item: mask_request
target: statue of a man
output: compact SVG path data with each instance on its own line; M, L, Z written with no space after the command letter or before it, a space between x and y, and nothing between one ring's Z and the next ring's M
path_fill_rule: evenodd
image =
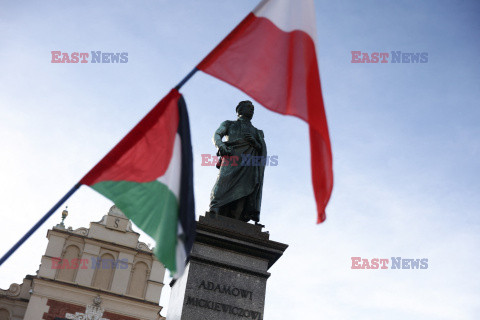
M225 216L247 222L251 220L259 222L264 172L267 153L263 132L254 127L251 122L254 112L254 107L251 101L241 101L236 108L238 119L234 121L224 121L216 131L213 138L214 143L218 150L217 155L222 156L217 166L220 171L211 193L210 211Z

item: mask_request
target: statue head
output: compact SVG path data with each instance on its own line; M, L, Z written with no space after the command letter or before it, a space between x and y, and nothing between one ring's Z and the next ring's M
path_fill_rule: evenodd
M251 101L247 100L246 101L242 101L237 105L236 110L238 117L242 116L250 120L253 118L254 112L254 107Z

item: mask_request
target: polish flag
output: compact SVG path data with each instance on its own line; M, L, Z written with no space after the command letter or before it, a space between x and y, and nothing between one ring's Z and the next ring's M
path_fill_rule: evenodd
M240 89L264 106L272 111L301 118L309 124L311 156L312 179L318 214L317 223L322 223L326 219L325 210L330 197L333 185L332 153L321 89L317 58L315 12L313 0L264 0L200 63L197 68Z

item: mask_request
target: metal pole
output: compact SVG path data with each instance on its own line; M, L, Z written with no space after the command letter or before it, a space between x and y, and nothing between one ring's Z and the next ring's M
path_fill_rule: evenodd
M180 89L194 74L199 70L196 68L197 67L193 68L191 72L185 76L175 88L175 89L180 90Z
M28 238L55 212L75 191L77 191L82 184L78 183L70 189L47 213L19 240L0 260L0 267Z

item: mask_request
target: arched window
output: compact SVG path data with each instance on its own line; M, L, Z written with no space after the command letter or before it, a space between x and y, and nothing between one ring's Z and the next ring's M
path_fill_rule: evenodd
M74 245L69 245L66 249L62 259L59 264L60 269L58 271L57 275L57 279L65 281L74 282L74 278L77 270L79 266L78 265L78 260L75 264L75 259L79 259L80 249Z
M9 312L5 309L0 309L0 320L10 320L10 316Z
M148 267L146 263L142 262L137 262L134 266L132 272L128 294L140 298L144 298L146 285L147 285L148 275Z
M107 253L102 255L96 266L96 272L93 284L93 288L94 287L105 290L109 290L110 288L114 273L115 267L114 257L110 254Z

